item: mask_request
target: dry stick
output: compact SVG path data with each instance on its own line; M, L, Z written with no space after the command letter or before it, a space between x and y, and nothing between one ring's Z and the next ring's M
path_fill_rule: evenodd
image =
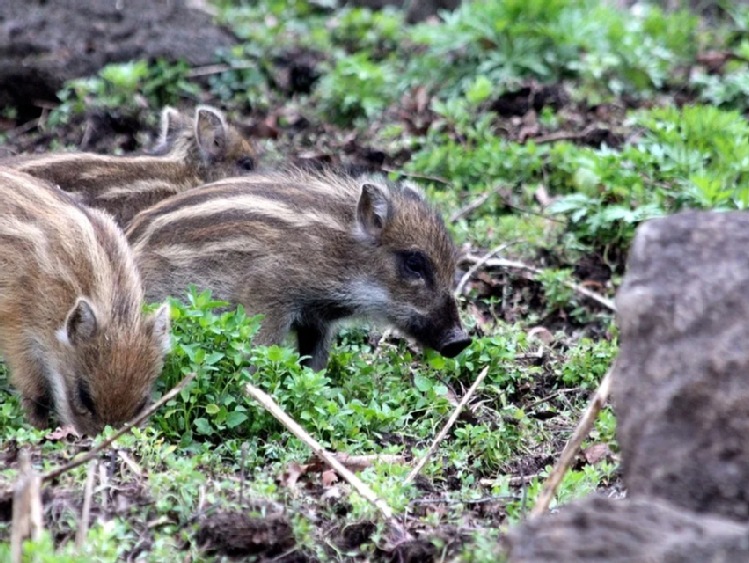
M221 64L217 64L194 68L187 72L187 77L192 78L208 76L222 73L227 71L256 68L258 64L252 63L238 63L233 65Z
M583 130L578 132L564 131L559 131L536 137L532 139L535 144L540 144L559 141L584 139L598 128L595 124L587 127Z
M557 489L579 450L582 443L589 433L598 414L606 403L608 399L612 368L606 374L588 405L571 437L565 446L551 473L545 482L541 493L537 499L535 505L530 513L530 517L540 516L547 511Z
M335 456L328 452L297 423L267 394L253 385L248 383L245 387L245 392L257 401L292 433L306 444L318 457L322 459L353 487L359 494L378 509L391 527L395 530L402 539L412 540L412 537L395 518L392 510L383 500L376 496L373 490L340 462Z
M492 196L497 194L503 190L506 186L500 185L481 195L476 198L463 207L458 210L449 217L449 222L455 222L467 216L487 202Z
M143 471L137 463L125 452L121 450L117 450L116 454L122 461L130 470L136 477L142 477Z
M93 448L85 454L60 467L49 471L41 475L42 482L49 481L95 458L99 453L107 448L118 438L139 425L148 418L162 406L177 395L190 382L194 379L196 373L192 373L185 376L181 382L160 399L139 415L127 423L120 429L111 436Z
M240 474L240 480L239 505L242 506L244 499L245 478L246 466L246 460L248 447L247 442L243 442L241 449Z
M460 296L466 284L481 267L495 255L505 249L509 243L504 243L495 247L473 264L463 276L457 285L453 295Z
M442 177L434 176L427 175L404 171L399 169L394 169L386 167L382 167L382 171L385 172L391 173L391 172L399 174L401 176L432 181L446 185L451 185L450 181Z
M483 264L484 266L493 267L515 268L527 271L535 275L539 275L544 272L540 269L535 267L521 262L502 258L487 259ZM563 285L582 295L591 299L602 305L612 311L617 311L613 301L598 294L574 282L564 281ZM485 258L469 254L463 258L464 262L475 264Z
M353 455L338 453L334 455L337 460L352 471L361 471L372 466L376 463L397 464L402 464L406 463L406 459L404 455L390 454L377 454Z
M13 497L10 545L11 563L22 563L23 557L23 541L30 536L33 541L38 540L43 530L43 522L40 489L40 477L33 469L29 453L23 449L20 454L20 464L19 476L14 487Z
M80 525L77 531L75 541L76 549L79 553L82 549L89 530L91 501L93 492L94 479L96 474L96 469L98 464L96 460L92 460L89 464L86 483L84 489L84 495Z
M502 501L511 501L516 499L516 495L498 495L472 499L458 498L454 499L446 498L432 498L414 499L408 502L411 505L420 505L443 504L451 505L452 504L462 504L471 505Z
M463 409L484 379L488 372L490 366L486 366L480 373L469 389L462 398L445 425L436 437L427 452L422 456L406 478L403 484L407 484L413 481L433 454L452 426L453 426Z

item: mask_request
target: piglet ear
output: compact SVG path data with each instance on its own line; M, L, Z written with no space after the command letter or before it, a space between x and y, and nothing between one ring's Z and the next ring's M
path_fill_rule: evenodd
M76 346L92 339L95 335L98 329L98 323L96 314L90 302L84 298L79 298L66 317L64 331L59 331L64 334L65 339L72 345Z
M185 117L178 111L170 106L165 106L161 113L161 130L160 143L166 143L168 139L185 129L186 125Z
M163 303L153 315L153 333L155 338L161 349L163 354L167 354L171 350L170 327L170 307L168 303Z
M223 114L218 110L210 106L200 106L196 109L195 126L195 135L201 154L208 159L213 160L219 160L225 157L227 151L229 134L229 128Z
M361 187L361 191L357 209L357 221L362 231L369 237L375 240L379 240L384 229L385 229L391 214L391 204L389 191L385 186L369 183L364 183Z

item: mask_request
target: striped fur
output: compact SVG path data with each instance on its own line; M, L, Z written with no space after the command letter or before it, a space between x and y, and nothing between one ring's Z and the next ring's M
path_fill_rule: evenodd
M162 111L162 131L160 139L152 155L126 156L109 156L86 153L67 153L43 155L22 155L1 160L0 165L8 166L58 185L65 191L75 194L81 203L104 210L113 215L119 225L125 227L136 213L170 196L214 180L246 173L255 167L256 155L253 146L233 127L229 125L219 110L205 106L198 106L193 120L168 107Z
M230 178L170 198L136 216L127 232L144 280L148 299L183 295L189 285L211 289L216 298L243 305L249 313L266 315L256 342L263 344L280 343L289 331L295 331L300 352L311 357L307 363L318 370L326 365L333 323L343 318L361 316L389 322L432 348L454 351L459 342L467 342L452 293L456 252L440 217L427 205L419 191L406 184L393 184L379 177L356 178L334 173L293 170L273 173L258 173L239 178ZM423 276L407 270L404 259L415 254L425 261Z
M28 417L36 426L45 426L52 411L62 424L72 425L81 432L95 434L107 424L118 425L130 419L148 400L153 382L159 373L169 340L169 312L165 305L153 316L142 313L143 293L140 278L124 235L107 214L77 204L70 196L51 185L18 171L0 167L0 353L9 367L11 381L21 394Z

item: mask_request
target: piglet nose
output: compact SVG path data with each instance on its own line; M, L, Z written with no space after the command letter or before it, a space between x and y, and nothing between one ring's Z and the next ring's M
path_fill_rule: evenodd
M448 333L442 341L439 350L438 350L440 354L448 358L454 358L470 345L472 341L471 337L461 328L455 328Z

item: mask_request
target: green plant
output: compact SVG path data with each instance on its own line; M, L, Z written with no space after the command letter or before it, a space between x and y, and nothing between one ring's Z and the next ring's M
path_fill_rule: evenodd
M561 378L563 383L568 386L578 386L588 389L595 389L610 367L617 352L617 344L605 340L595 341L583 337L570 352L561 369Z
M402 12L391 8L375 11L369 9L355 8L343 8L337 12L335 17L331 23L330 39L333 44L342 46L348 53L365 52L371 52L380 58L386 53L395 51L404 40L404 28Z
M197 86L188 79L189 66L183 62L173 63L159 59L151 65L145 60L108 65L101 69L97 75L68 82L58 94L61 104L50 113L50 125L66 123L72 115L82 114L92 106L123 113L134 112L145 106L157 108L169 104L175 104L182 98L196 98Z
M372 118L394 100L394 92L395 74L389 66L374 62L366 52L345 56L337 60L330 72L324 75L316 87L315 94L322 109L329 118L338 123L347 123L361 117Z
M229 52L220 54L219 59L226 65L226 69L208 78L211 92L224 102L232 102L241 107L248 107L254 109L260 109L269 105L271 97L268 72L263 61L263 52L253 44L247 44L232 48Z
M440 84L443 93L452 96L466 89L477 74L486 76L501 91L516 84L525 76L547 79L557 77L567 64L579 56L579 50L575 40L570 41L570 34L584 32L579 21L584 10L568 0L554 0L550 2L539 0L511 0L504 2L478 1L464 4L452 14L446 15L444 23L438 26L420 25L415 28L412 37L415 42L428 47L428 53L411 68L412 78L422 82ZM450 65L443 64L446 59Z
M409 81L438 85L442 94L451 97L467 89L476 76L486 76L495 87L495 96L514 87L525 79L558 80L567 76L579 76L588 95L599 96L613 94L647 92L664 87L676 67L695 55L697 19L685 11L666 13L652 6L630 14L593 2L574 2L567 0L511 0L503 2L480 1L463 4L461 8L446 16L443 24L417 26L412 35L413 42L429 47L428 53L410 66ZM442 64L448 59L451 65Z
M250 348L252 337L259 328L259 318L247 318L241 308L236 311L215 314L214 310L227 304L211 300L209 292L200 294L193 290L187 295L187 306L176 300L172 300L173 346L161 382L167 388L173 386L187 373L194 372L197 376L195 381L176 398L168 403L166 410L154 417L154 422L168 436L179 437L183 446L190 446L194 431L206 437L217 437L238 427L248 419L246 403L242 391L242 384L246 381L243 371L249 364Z

